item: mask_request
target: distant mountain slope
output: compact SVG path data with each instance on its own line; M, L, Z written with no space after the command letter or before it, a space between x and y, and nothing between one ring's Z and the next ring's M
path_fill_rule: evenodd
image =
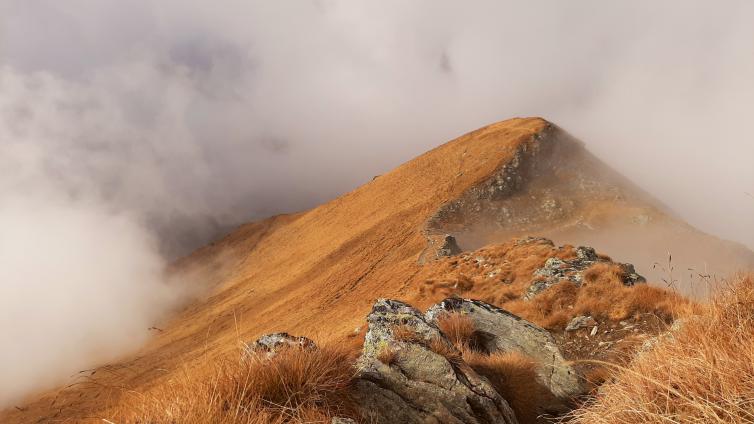
M594 158L578 143L560 129L539 118L510 119L476 130L430 151L336 199L306 212L279 216L242 226L221 240L175 263L173 273L200 280L209 292L167 322L158 325L163 331L130 359L103 368L79 385L49 393L29 404L24 411L11 410L0 416L0 422L32 422L44 418L62 419L79 416L81 411L103 406L103 397L116 401L124 386L140 391L169 377L182 367L214 358L237 349L239 340L250 340L263 333L283 331L326 339L341 337L360 325L377 297L413 298L420 289L424 264L436 257L437 238L449 233L456 236L462 248L468 250L523 234L549 236L562 243L588 242L624 261L632 261L631 254L644 255L639 272L646 272L648 260L664 260L665 242L673 237L712 263L714 253L722 252L733 263L720 266L724 269L754 265L754 254L746 249L699 232L663 212L662 206ZM426 305L439 299L426 298Z

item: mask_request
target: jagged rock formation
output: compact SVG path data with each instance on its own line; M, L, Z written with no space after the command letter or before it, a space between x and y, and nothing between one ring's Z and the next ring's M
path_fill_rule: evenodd
M406 304L392 300L379 299L375 304L367 319L369 324L362 355L358 362L357 397L368 421L379 423L504 423L513 424L518 422L508 403L497 393L487 380L479 376L467 366L461 366L460 355L435 325L426 321L421 312Z
M288 348L294 348L308 350L317 348L315 342L304 336L292 336L284 332L263 335L255 341L250 343L245 343L244 350L247 355L263 355L268 358L274 357L281 349Z
M553 257L548 259L544 266L536 271L534 274L536 278L525 294L524 298L530 300L544 290L564 280L570 281L578 286L582 283L584 271L598 263L613 263L610 259L598 256L594 248L581 246L576 249L576 258L569 260L565 260ZM625 285L630 286L641 283L645 283L646 279L637 273L633 265L626 263L617 263L621 270L621 279Z
M542 228L557 222L589 228L591 224L583 218L583 210L589 204L604 202L644 202L644 195L621 176L609 169L585 150L583 144L556 126L549 124L533 137L532 142L520 145L511 159L483 181L470 188L462 195L445 204L432 215L426 224L430 233L445 232L465 238L473 231L500 232L508 235L524 232L531 232L532 228ZM650 219L646 213L640 213L631 219L642 221Z
M538 376L543 384L558 398L569 399L584 392L580 379L576 372L564 359L553 337L545 330L521 318L495 306L477 300L454 298L448 298L429 308L425 316L428 322L435 322L446 313L459 313L467 317L473 322L476 332L484 350L488 353L513 351L521 353L536 360L541 366L538 372Z

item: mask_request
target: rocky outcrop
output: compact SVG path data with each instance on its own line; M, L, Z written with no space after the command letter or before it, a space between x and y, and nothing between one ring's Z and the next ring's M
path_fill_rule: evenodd
M461 313L473 322L476 333L475 338L482 344L481 348L488 353L516 351L536 360L541 366L537 375L541 381L557 398L566 399L582 394L584 389L576 372L565 360L550 333L540 327L502 309L480 301L467 299L449 298L429 308L425 316L428 322L434 323L446 313Z
M524 296L524 299L530 300L543 291L552 286L564 280L569 281L579 286L582 284L585 270L598 263L614 263L606 258L600 257L592 247L576 247L576 259L565 260L553 257L548 259L543 267L534 272L535 279ZM641 283L645 283L646 279L637 273L633 265L625 263L616 263L622 270L621 277L624 285L630 286Z
M530 177L537 162L535 158L541 154L541 149L552 150L550 136L555 127L549 127L533 137L532 142L521 144L514 153L513 157L486 180L472 187L460 197L443 205L427 222L427 228L431 229L452 228L469 220L474 220L485 214L491 214L511 222L518 222L519 217L513 217L502 201L519 191L525 186Z
M316 349L316 344L311 340L306 337L300 336L292 336L284 332L264 335L255 341L250 343L245 343L245 353L248 355L263 355L268 359L274 357L281 349L288 348L306 349L304 350Z
M427 242L427 246L424 251L420 256L418 263L423 264L429 261L460 254L462 250L457 243L456 238L448 234L436 234L432 235L426 235Z
M518 423L509 405L495 390L486 379L482 378L462 362L460 354L433 323L427 321L421 312L402 302L380 299L375 304L367 319L369 325L362 354L357 363L357 373L355 385L356 397L368 422L383 423Z

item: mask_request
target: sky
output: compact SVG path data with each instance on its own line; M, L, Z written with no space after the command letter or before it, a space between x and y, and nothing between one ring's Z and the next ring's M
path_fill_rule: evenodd
M304 210L352 189L431 148L483 125L516 116L542 116L580 138L594 153L704 231L754 247L754 136L745 128L754 110L754 3L747 1L465 1L304 1L0 0L0 263L0 329L15 341L0 354L0 406L41 385L56 383L77 367L134 349L147 337L144 330L186 296L163 279L161 270L167 260L187 252L237 224L277 213ZM56 358L44 346L53 343L67 353Z

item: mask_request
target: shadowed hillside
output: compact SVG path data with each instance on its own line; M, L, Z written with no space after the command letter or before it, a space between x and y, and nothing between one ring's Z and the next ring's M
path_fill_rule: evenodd
M640 274L649 272L652 262L665 260L665 252L684 245L686 252L680 256L689 264L706 261L722 271L754 265L754 254L743 248L698 232L665 212L663 207L602 164L562 130L538 118L508 120L476 130L431 151L334 200L306 212L278 216L242 226L229 235L175 263L170 272L193 282L198 278L205 290L199 299L177 314L170 322L154 324L159 329L151 342L131 358L78 374L75 384L46 394L0 416L2 422L75 419L116 404L126 388L143 392L181 373L238 350L240 340L252 340L265 333L282 331L308 335L322 342L342 340L360 326L377 298L409 299L422 309L451 294L465 294L457 285L447 290L435 287L452 274L459 278L450 259L441 259L455 249L446 235L454 235L461 249L468 251L523 235L546 236L560 243L590 244L622 261L636 262ZM504 298L479 275L464 275L475 283L465 291L498 304L518 300L536 272L550 256L574 259L574 249L554 250L526 265L514 297ZM560 328L574 316L562 316L558 322L532 312L527 318L546 327ZM511 249L493 251L492 257L505 257ZM637 311L625 315L606 317L617 322ZM514 279L516 270L505 271Z

